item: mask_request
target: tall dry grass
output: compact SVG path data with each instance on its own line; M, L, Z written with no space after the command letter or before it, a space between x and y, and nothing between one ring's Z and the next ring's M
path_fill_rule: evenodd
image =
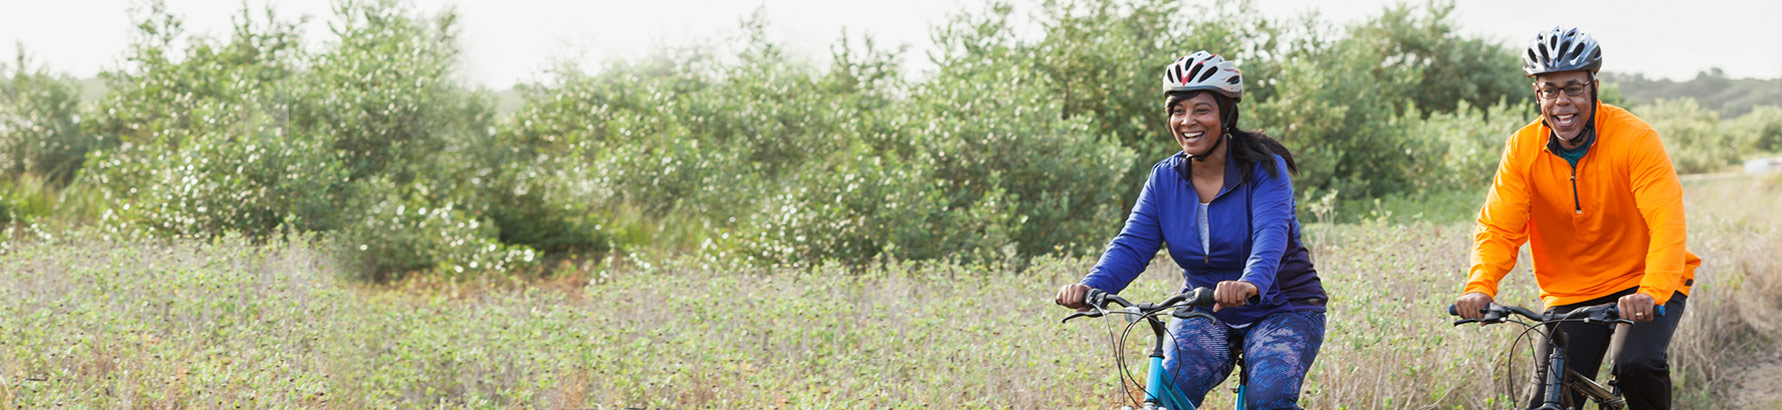
M82 234L12 243L0 258L0 401L8 407L299 408L1111 408L1125 400L1108 337L1124 322L1113 320L1058 324L1065 311L1050 303L1055 286L1078 279L1093 260L1041 258L1019 273L1005 266L891 263L861 272L834 266L796 270L728 266L691 257L664 262L613 261L549 280L492 280L480 283L413 281L375 288L352 281L310 241L256 247L235 239L212 242L114 240ZM1311 408L1503 408L1501 356L1512 334L1508 327L1451 327L1443 310L1462 286L1468 225L1365 225L1310 226L1307 237L1333 300L1326 344L1309 378L1303 404ZM1685 408L1715 408L1727 398L1728 378L1742 376L1736 364L1777 348L1778 323L1764 317L1782 305L1782 272L1776 264L1782 233L1778 179L1697 181L1687 187L1692 249L1706 260L1673 349L1675 373ZM1124 295L1139 300L1159 300L1180 288L1172 263L1158 260ZM1506 281L1502 302L1538 305L1530 276L1521 268ZM1128 342L1134 355L1122 358L1142 372L1145 330ZM1227 407L1233 395L1215 389L1209 408Z

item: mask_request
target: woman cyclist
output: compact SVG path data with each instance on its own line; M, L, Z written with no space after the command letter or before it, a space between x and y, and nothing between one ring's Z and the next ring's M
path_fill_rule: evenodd
M1300 237L1289 173L1298 171L1289 151L1277 141L1259 132L1241 130L1238 125L1243 83L1236 65L1202 50L1177 60L1164 69L1163 89L1171 137L1183 150L1155 164L1120 234L1110 244L1101 259L1081 282L1060 287L1055 302L1068 308L1087 309L1082 300L1090 287L1117 294L1141 273L1164 243L1186 279L1184 290L1199 287L1215 288L1214 320L1172 320L1165 348L1164 374L1196 405L1232 372L1236 359L1234 346L1242 351L1249 373L1245 407L1253 409L1296 408L1301 384L1321 345L1325 326L1325 293Z

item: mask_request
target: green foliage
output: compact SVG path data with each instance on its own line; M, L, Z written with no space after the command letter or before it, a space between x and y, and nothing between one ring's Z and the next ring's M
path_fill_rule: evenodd
M77 116L73 82L23 67L0 82L12 103L0 108L0 135L9 175L42 174L57 187L75 180L73 194L8 194L9 219L89 214L119 232L211 239L237 234L258 242L310 232L331 234L364 277L387 281L415 271L459 275L533 268L537 263L610 253L696 252L751 261L808 265L923 259L1020 264L1031 256L1091 252L1113 232L1152 164L1179 149L1165 135L1156 70L1176 57L1203 48L1240 62L1246 82L1242 126L1278 137L1299 159L1298 196L1345 221L1402 208L1448 221L1458 197L1483 187L1494 168L1503 137L1533 116L1513 49L1458 34L1451 1L1389 7L1367 21L1338 29L1310 16L1293 21L1263 17L1245 0L1193 5L1161 0L1091 0L1001 3L954 15L934 29L934 70L910 79L899 73L903 50L844 36L823 67L787 54L758 11L727 45L662 49L645 58L589 68L562 64L540 82L518 86L518 111L499 119L493 94L463 87L455 75L457 18L451 10L425 16L393 0L338 0L323 42L304 41L298 22L243 10L229 33L218 39L189 36L161 3L148 3L120 68L104 74L106 95ZM1656 121L1676 129L1690 171L1724 164L1728 150L1775 147L1769 110L1729 124L1730 139L1707 142L1718 120L1694 118L1690 107L1656 107L1686 112ZM69 212L37 205L73 203Z
M412 15L393 0L354 0L335 3L336 20L328 25L337 38L326 51L309 59L312 65L305 75L304 94L293 101L303 106L294 115L293 124L325 138L346 167L352 180L380 175L388 176L395 185L425 184L428 199L450 198L458 177L454 157L485 142L492 122L492 97L466 91L452 74L458 51L453 44L456 37L456 16L450 9L433 18Z
M1704 108L1692 99L1670 100L1662 99L1653 104L1634 107L1631 111L1649 123L1658 133L1675 168L1678 173L1695 173L1718 172L1740 160L1739 148L1735 137L1723 132L1719 125L1719 115Z
M1409 168L1409 173L1414 176L1400 193L1457 189L1466 190L1482 189L1489 186L1497 169L1507 138L1516 130L1526 125L1538 115L1532 105L1500 103L1487 107L1474 107L1462 100L1454 111L1433 113L1419 119L1415 112L1400 120L1394 127L1410 145L1409 152L1402 160Z
M1414 69L1380 64L1371 47L1351 46L1320 46L1325 41L1315 34L1294 46L1301 58L1319 61L1323 64L1292 64L1285 67L1276 98L1256 103L1250 127L1261 129L1279 139L1295 152L1301 172L1294 186L1308 195L1333 189L1346 196L1370 197L1388 192L1410 180L1404 156L1410 152L1409 142L1389 128L1403 99L1394 91L1409 89L1421 81Z
M1025 81L1007 84L1012 87L1047 87L1052 98L1061 101L1063 118L1090 117L1089 125L1096 134L1113 136L1124 146L1137 152L1120 183L1123 199L1135 197L1153 163L1181 149L1168 141L1159 80L1162 68L1178 57L1203 49L1241 62L1246 85L1245 101L1264 101L1273 95L1272 83L1261 80L1279 77L1279 63L1270 58L1282 33L1273 21L1264 18L1246 1L1221 1L1185 9L1180 2L1159 0L1097 0L1093 1L1048 1L1041 7L1037 23L1045 30L1043 39L1029 43L1021 41L1008 20L1014 9L1007 4L989 9L983 16L958 16L951 27L939 28L940 41L951 41L947 63L971 62L987 65L1032 65L1049 82ZM1000 48L974 46L978 44L1005 44ZM973 18L982 19L976 26L969 25Z
M1404 5L1388 8L1380 17L1348 28L1340 36L1313 20L1304 21L1297 40L1288 45L1285 58L1299 63L1287 65L1277 86L1278 97L1259 104L1252 127L1266 128L1296 153L1303 171L1294 186L1309 195L1334 190L1346 198L1373 198L1411 188L1431 188L1430 178L1444 179L1444 174L1429 173L1441 159L1454 159L1449 147L1473 153L1480 138L1436 138L1432 144L1429 132L1450 133L1440 127L1414 128L1427 116L1437 116L1436 122L1450 122L1471 107L1515 106L1529 99L1512 50L1482 40L1459 38L1449 15L1452 3L1432 2L1418 9ZM1463 130L1471 135L1494 134L1507 135L1515 128ZM1498 117L1493 124L1516 124L1513 119ZM1453 126L1486 125L1483 119ZM1450 184L1442 189L1465 187Z
M361 250L346 249L373 277L390 278L408 271L473 269L498 272L529 261L512 262L510 256L528 251L497 244L491 229L474 229L486 208L468 184L476 170L458 166L487 153L492 113L488 96L464 90L450 74L456 52L452 47L453 16L449 11L436 18L415 17L388 2L337 2L336 40L319 54L302 51L296 23L280 20L269 9L261 22L244 10L227 41L186 37L178 19L153 3L121 70L103 74L112 89L87 125L105 146L88 159L90 176L115 204L107 219L123 229L144 231L154 235L214 238L237 232L257 241L296 232L335 232L379 254L367 257ZM407 218L405 209L436 210Z
M261 27L244 11L227 42L184 38L179 19L165 13L158 3L139 26L140 36L131 46L121 71L101 73L110 85L110 93L96 106L93 120L84 124L103 144L88 160L89 175L118 204L113 211L123 225L161 235L211 237L235 230L259 239L275 233L290 215L292 207L313 209L310 221L334 213L337 190L327 189L330 181L343 181L343 176L325 173L335 164L310 135L290 126L286 119L297 94L298 41L293 23L278 22L270 11ZM182 56L172 56L177 41L190 41Z
M536 256L532 249L505 245L497 240L493 227L451 203L437 205L418 190L406 190L386 179L361 180L355 187L358 191L349 205L360 212L341 231L348 260L357 262L356 271L368 273L369 279L381 281L399 278L403 272L431 270L449 276L463 276L486 272L505 272L534 263Z
M1750 112L1729 121L1726 127L1726 132L1737 139L1737 145L1741 152L1750 153L1754 152L1771 154L1782 153L1782 106L1772 106L1758 106Z
M1343 43L1335 47L1357 47L1375 52L1381 66L1408 68L1416 71L1417 82L1409 88L1383 91L1429 113L1446 113L1464 109L1463 103L1475 107L1486 107L1505 102L1512 104L1533 104L1533 95L1529 91L1529 82L1521 73L1521 63L1516 49L1485 38L1465 38L1457 34L1459 28L1450 16L1454 9L1453 0L1429 0L1419 8L1403 3L1385 8L1381 15L1348 29ZM1401 75L1405 73L1386 71L1385 75Z
M81 132L78 113L80 85L67 75L52 75L43 67L33 68L21 44L14 65L0 64L0 178L16 178L26 174L43 175L56 185L66 185L78 170L93 140Z
M1691 98L1697 101L1706 109L1717 113L1723 118L1732 118L1744 115L1755 108L1782 103L1782 78L1731 78L1721 69L1717 67L1699 71L1695 77L1685 81L1646 78L1643 74L1626 74L1605 72L1601 75L1605 82L1619 83L1631 105L1655 103L1659 100ZM1610 68L1620 64L1634 64L1633 60L1624 60L1619 55L1611 55L1605 64Z

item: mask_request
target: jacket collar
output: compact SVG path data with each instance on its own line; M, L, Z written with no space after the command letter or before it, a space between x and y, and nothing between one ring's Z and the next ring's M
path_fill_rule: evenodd
M1603 103L1599 100L1594 103L1592 108L1593 112L1592 119L1580 133L1579 137L1583 138L1580 147L1586 150L1593 146L1599 132L1598 131L1605 122L1603 115ZM1547 124L1545 115L1540 113L1538 121L1541 133L1548 136L1548 142L1542 148L1551 153L1556 153L1563 148L1553 129Z
M1235 159L1227 147L1223 186L1215 197L1216 199L1237 188L1243 180ZM1194 161L1186 156L1185 151L1178 151L1173 157L1177 159L1177 171L1181 178L1192 186L1191 166Z

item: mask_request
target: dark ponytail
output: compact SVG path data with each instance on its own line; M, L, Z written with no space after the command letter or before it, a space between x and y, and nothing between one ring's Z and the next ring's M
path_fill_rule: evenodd
M1212 93L1221 114L1223 127L1222 133L1229 137L1231 144L1228 153L1228 160L1236 161L1244 182L1252 181L1254 164L1261 162L1271 177L1278 177L1281 171L1274 163L1273 156L1278 155L1283 159L1290 174L1298 174L1297 165L1290 151L1279 141L1261 132L1243 130L1238 127L1240 112L1235 103L1230 98L1218 93ZM1166 107L1172 107L1177 101L1189 99L1202 91L1181 93L1170 93L1166 100Z

